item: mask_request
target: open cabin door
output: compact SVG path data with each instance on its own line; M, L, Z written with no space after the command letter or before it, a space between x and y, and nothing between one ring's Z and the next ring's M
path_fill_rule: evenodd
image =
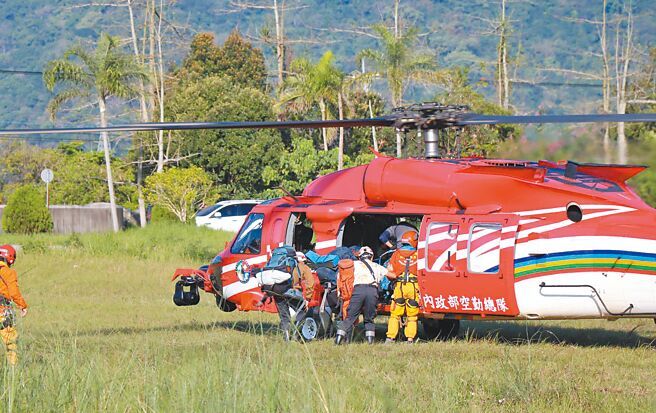
M513 316L518 314L514 291L514 250L518 219L516 215L504 214L478 215L456 214L425 215L421 225L418 252L419 283L424 312L451 313L485 316Z

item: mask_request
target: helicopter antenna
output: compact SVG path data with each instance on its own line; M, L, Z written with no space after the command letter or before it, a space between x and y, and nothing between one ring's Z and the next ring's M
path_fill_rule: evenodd
M281 186L277 186L279 187L275 187L275 189L279 189L280 190L288 196L292 198L296 203L299 201L297 197L295 196L289 191L283 187Z

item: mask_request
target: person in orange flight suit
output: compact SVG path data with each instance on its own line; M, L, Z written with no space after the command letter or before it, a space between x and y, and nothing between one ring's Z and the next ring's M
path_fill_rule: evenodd
M399 241L403 245L394 252L389 262L387 278L396 282L392 298L386 342L394 342L398 334L402 317L406 316L406 322L404 333L408 342L413 343L417 333L417 326L419 311L419 289L417 277L417 248L418 240L416 231L406 231Z
M14 248L9 245L0 245L0 337L5 344L7 360L11 366L16 365L18 357L17 348L17 343L18 333L14 326L15 315L12 306L12 301L19 307L22 318L27 315L27 304L21 294L18 285L17 274L15 270L10 267L15 263L16 256L16 252Z

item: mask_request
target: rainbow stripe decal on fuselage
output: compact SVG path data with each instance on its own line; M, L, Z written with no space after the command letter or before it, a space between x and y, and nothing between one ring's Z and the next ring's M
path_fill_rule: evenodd
M521 258L514 260L515 272L515 278L539 275L544 273L588 271L592 270L601 271L615 271L639 273L656 274L656 254L639 252L616 250L576 250Z

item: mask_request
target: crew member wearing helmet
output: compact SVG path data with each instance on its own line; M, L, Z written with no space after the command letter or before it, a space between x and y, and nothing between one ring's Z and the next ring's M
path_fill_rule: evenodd
M7 354L7 360L13 367L17 362L17 340L18 334L14 326L14 320L15 316L12 306L12 301L21 309L20 315L24 317L27 313L27 305L19 290L16 271L11 268L15 261L16 257L16 252L14 248L9 245L2 245L0 248L0 336L5 345Z
M373 344L375 337L375 326L374 319L376 315L376 310L378 298L378 284L387 272L386 268L373 262L374 253L370 247L364 246L359 251L358 260L354 260L354 271L353 292L347 310L347 315L345 320L337 331L335 343L340 344L348 341L354 324L360 314L363 314L364 321L365 335L368 343Z
M413 342L417 334L417 323L419 312L419 291L417 279L417 233L413 231L406 231L400 239L401 248L397 249L392 256L388 265L387 277L391 280L396 282L393 293L386 342L394 342L399 332L401 317L406 316L406 323L404 333L409 343Z

